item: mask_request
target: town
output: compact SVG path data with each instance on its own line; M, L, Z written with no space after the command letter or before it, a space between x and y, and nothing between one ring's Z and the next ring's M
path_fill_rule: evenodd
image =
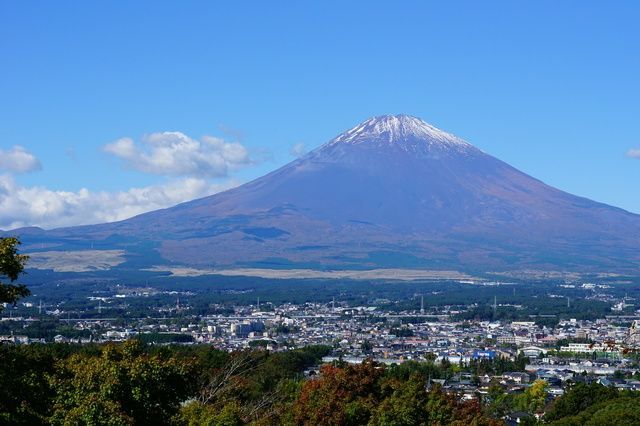
M250 349L278 352L311 346L323 345L332 348L322 363L341 362L359 364L368 359L388 365L410 362L434 362L441 365L455 365L455 373L447 377L431 377L430 381L469 400L484 397L495 384L508 394L522 393L536 381L544 380L549 400L561 395L574 383L597 383L625 390L640 390L640 368L637 350L640 346L640 311L636 310L633 298L626 295L619 299L610 294L611 285L563 283L545 296L550 300L565 299L554 292L582 290L591 299L608 305L608 313L599 318L564 318L542 313L514 320L478 318L478 313L487 311L498 319L500 313L525 310L525 306L512 303L498 303L497 296L484 307L477 303L449 305L428 304L429 295L416 295L411 299L415 309L389 309L390 306L403 306L399 300L375 299L376 304L354 305L335 298L325 302L277 303L256 299L254 304L210 304L206 312L198 314L191 302L198 299L197 293L162 290L146 287L115 286L111 293L87 296L84 313L66 311L68 303L44 304L31 298L12 306L6 305L0 322L1 342L14 344L51 343L98 343L136 339L152 344L209 345L229 352ZM149 304L146 316L128 317L115 307L127 307L136 301ZM317 366L306 370L307 375L318 374ZM471 291L478 291L468 283L458 283Z

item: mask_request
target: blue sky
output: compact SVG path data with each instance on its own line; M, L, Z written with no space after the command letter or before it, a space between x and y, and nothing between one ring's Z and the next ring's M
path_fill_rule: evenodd
M461 137L489 153L560 189L640 213L640 150L640 105L640 3L634 1L600 2L592 1L310 2L167 2L153 1L43 2L6 0L0 4L0 229L31 224L49 227L118 219L229 187L261 175L292 160L292 147L311 149L372 115L408 113ZM162 149L177 140L183 141L180 164L167 162Z

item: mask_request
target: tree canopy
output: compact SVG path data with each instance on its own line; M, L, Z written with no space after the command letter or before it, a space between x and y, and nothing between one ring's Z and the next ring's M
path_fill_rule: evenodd
M0 238L0 303L9 303L13 304L21 298L31 294L25 285L17 284L13 284L24 271L24 267L28 259L28 255L18 254L18 247L20 244L19 238L11 237Z

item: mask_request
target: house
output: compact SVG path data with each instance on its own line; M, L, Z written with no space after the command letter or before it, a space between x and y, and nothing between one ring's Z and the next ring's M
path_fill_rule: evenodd
M506 424L509 425L518 425L524 421L524 420L530 418L534 418L528 413L520 411L516 411L516 412L509 413L504 419Z
M528 373L520 372L505 372L502 376L505 381L511 381L515 383L520 384L529 383L530 379L530 377Z

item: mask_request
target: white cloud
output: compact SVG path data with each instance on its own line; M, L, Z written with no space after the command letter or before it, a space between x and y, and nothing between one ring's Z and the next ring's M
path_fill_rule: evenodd
M633 149L629 149L626 154L628 157L633 158L640 159L640 148L631 148Z
M248 150L238 142L228 142L222 139L210 136L205 136L200 140L193 139L180 132L162 132L149 134L142 139L141 144L136 144L131 138L122 138L104 146L103 150L125 161L126 166L142 172L167 176L216 177L228 176L229 172L235 170L252 163Z
M12 229L24 226L37 226L49 228L116 221L124 219L149 211L169 207L179 203L208 195L236 186L237 182L231 180L225 183L213 184L201 178L181 178L162 184L116 192L93 192L83 188L76 192L51 190L43 187L26 187L18 185L10 175L0 175L0 229Z
M290 151L290 155L294 156L295 157L300 157L306 154L307 150L304 144L305 143L296 143L291 147Z
M8 150L4 150L0 149L0 170L4 170L8 172L17 173L26 173L41 169L42 168L41 164L37 158L23 147L17 145Z

